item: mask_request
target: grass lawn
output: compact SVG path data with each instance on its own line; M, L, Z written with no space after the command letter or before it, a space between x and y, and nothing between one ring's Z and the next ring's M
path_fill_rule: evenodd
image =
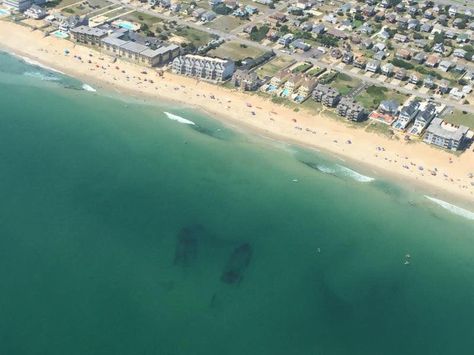
M304 72L309 69L313 66L311 63L303 62L305 63L300 64L292 69L292 73L300 73Z
M59 9L64 8L62 7L68 6L74 4L78 4L82 1L79 0L54 0L56 1L51 1L46 3L46 5L48 8L52 8L53 7ZM85 1L85 0L83 1L84 3Z
M231 59L235 61L243 59L249 57L253 58L261 55L265 52L258 48L249 46L242 47L238 42L226 42L219 47L208 52L208 55Z
M201 8L206 10L207 11L212 11L212 7L209 3L209 1L201 0L197 2L191 0L187 3L191 4L195 3L197 6L197 8Z
M394 91L388 89L384 87L380 87L372 85L363 92L356 97L356 100L360 103L367 109L371 110L376 109L379 105L381 101L389 99L395 99L400 105L405 101L407 96Z
M192 42L196 47L206 44L212 39L211 35L206 32L201 31L193 28L187 27L179 27L174 30L175 34L186 39L188 42Z
M90 17L94 17L110 11L111 14L112 12L112 11L117 9L121 7L120 5L115 5L109 6L111 5L109 2L109 4L99 9L93 9L89 14ZM107 16L106 14L105 16Z
M354 88L360 85L360 81L345 74L341 73L337 73L337 74L334 78L329 84L331 86L338 90L342 95L346 95L348 93Z
M312 68L305 73L308 74L308 75L317 77L318 76L326 69L318 67L314 67Z
M390 126L386 124L378 122L373 122L373 121L368 123L367 127L364 129L368 132L372 132L383 135L389 137L393 137L391 136L395 133L394 132Z
M206 24L204 25L207 27L220 30L229 31L246 23L248 23L248 21L239 19L239 18L229 15L225 16L220 16L213 20L213 21Z
M74 5L63 10L61 11L67 15L68 15L72 14L81 16L89 13L93 11L95 11L85 3L81 3L83 4Z
M154 16L140 12L136 11L134 12L129 14L121 18L125 20L133 22L137 22L141 24L146 24L150 28L152 28L155 24L163 22L162 21L162 20ZM112 13L105 15L110 18L119 15L114 12ZM116 12L121 11L125 13L128 9L124 9L120 10L116 10L118 11Z
M261 77L269 76L273 76L275 74L279 71L285 68L295 61L289 56L280 56L275 58L261 67L256 70L257 74Z
M311 98L309 98L301 104L301 107L311 112L319 113L323 108L323 106L321 103L317 102Z
M450 123L458 125L462 125L472 128L470 129L474 129L474 114L472 113L463 113L463 112L459 110L455 110L451 113L453 114L448 114L442 117L444 120Z

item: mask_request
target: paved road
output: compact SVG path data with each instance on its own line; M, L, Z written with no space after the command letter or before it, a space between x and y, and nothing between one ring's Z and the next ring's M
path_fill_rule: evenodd
M376 79L377 78L368 77L362 74L350 72L353 67L349 67L350 69L343 68L343 69L336 66L339 63L336 63L329 65L313 58L309 58L305 56L298 54L293 54L292 57L298 60L305 60L309 61L314 65L337 71L358 79L363 82L385 87L389 89L395 90L405 94L414 95L427 99L432 97L433 95L429 93L423 93L415 89L415 90L408 89L402 86L396 85L389 83L382 82ZM436 101L443 104L448 105L460 110L469 112L474 113L474 105L464 105L458 102L457 102L443 98L436 98Z
M265 51L269 51L273 50L277 56L285 55L288 56L288 53L261 44L244 38L239 37L234 34L225 32L219 30L206 27L204 25L184 20L176 16L160 14L144 7L122 2L118 0L112 0L110 1L128 8L132 9L169 21L176 21L179 25L186 26L218 36L228 41L232 40L248 46L258 48ZM339 63L328 64L311 57L307 54L293 53L291 57L299 61L308 61L317 66L323 68L332 69L371 84L385 87L389 89L396 90L403 93L429 99L433 94L426 94L422 93L417 90L411 90L401 86L381 82L375 78L368 77L364 75L351 72L350 69L335 67ZM452 106L457 109L469 112L474 114L474 105L466 105L450 100L438 97L435 101Z

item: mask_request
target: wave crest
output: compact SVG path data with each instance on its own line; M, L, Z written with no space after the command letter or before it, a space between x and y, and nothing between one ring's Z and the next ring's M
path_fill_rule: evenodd
M374 178L367 176L361 174L353 170L341 165L337 165L342 173L346 176L347 176L359 182L370 182L375 180Z
M64 74L64 73L51 67L49 67L35 60L31 59L27 57L21 56L16 56L20 58L24 61L24 62L30 65L39 67L49 71L55 72L60 74Z
M91 86L87 84L84 83L82 86L82 89L86 91L92 92L96 92L97 90Z
M171 120L173 120L183 124L194 125L196 124L193 121L186 119L182 117L168 112L164 112L165 115Z
M61 79L51 74L38 72L36 71L27 71L29 72L25 72L23 75L34 78L44 81L60 81Z
M318 170L324 173L329 174L335 174L336 172L336 170L335 169L328 166L317 164L319 165L316 165L317 170Z
M441 200L425 195L425 199L426 198L431 201L454 214L458 215L471 220L474 220L474 213L470 211L455 205L449 203L445 201Z

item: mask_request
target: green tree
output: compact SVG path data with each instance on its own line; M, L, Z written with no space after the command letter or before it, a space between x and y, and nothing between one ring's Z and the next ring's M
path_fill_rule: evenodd
M436 34L435 32L434 39L434 43L444 43L445 35L445 33L443 32L437 32Z

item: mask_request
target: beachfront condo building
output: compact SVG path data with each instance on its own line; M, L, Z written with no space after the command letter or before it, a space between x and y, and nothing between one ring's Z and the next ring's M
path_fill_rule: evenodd
M101 47L106 51L119 57L145 65L152 67L157 66L166 65L180 54L180 47L176 45L160 43L153 41L153 38L144 37L132 31L121 29L119 29L101 40Z
M223 81L231 77L235 70L235 65L234 61L216 58L189 54L187 55L178 57L174 59L172 66L172 70L174 73L193 77L203 79L209 81L217 81L215 82Z
M98 28L94 28L87 26L82 25L74 28L70 30L70 34L72 39L77 42L86 44L91 45L100 45L102 39L108 35L108 31Z
M341 96L339 92L335 89L327 85L322 84L318 84L313 91L312 94L313 99L317 102L322 102L325 106L332 107L336 106L340 100Z
M344 117L349 120L354 121L360 121L364 119L366 115L366 113L363 106L350 97L343 97L339 103L337 107L337 111L340 116Z
M246 70L237 70L232 77L232 84L237 87L241 90L246 91L253 91L257 89L261 83L261 82L258 76L255 72Z
M161 42L155 38L144 37L132 31L124 29L118 29L110 33L108 31L96 27L92 28L88 26L79 26L74 28L70 31L72 39L77 42L86 44L99 46L103 50L109 54L150 67L163 65L167 64L180 54L180 47L173 44L166 44Z
M26 11L26 10L32 6L33 2L32 0L3 0L3 5L17 11L22 12Z
M445 122L440 117L435 117L427 130L424 138L424 142L447 149L454 150L452 151L463 149L468 140L472 139L473 133L468 127L455 125Z

